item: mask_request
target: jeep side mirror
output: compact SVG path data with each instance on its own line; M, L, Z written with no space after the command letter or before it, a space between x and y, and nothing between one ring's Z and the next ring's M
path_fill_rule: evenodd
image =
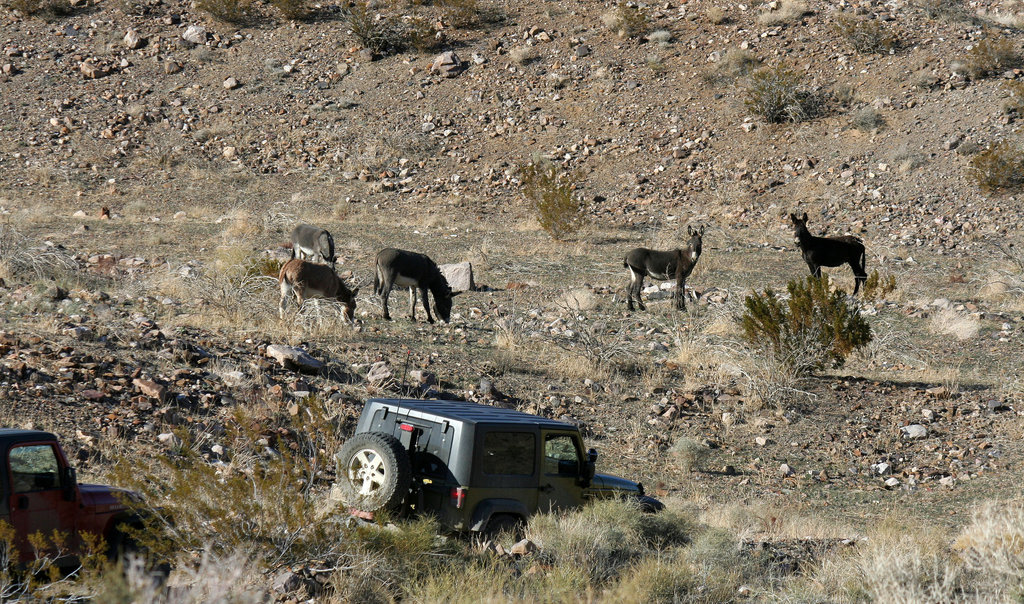
M69 466L62 469L61 474L61 483L63 492L63 496L66 501L74 501L76 497L76 492L77 480L75 468Z
M591 463L596 463L598 456L598 451L594 448L590 448L587 453L588 459Z

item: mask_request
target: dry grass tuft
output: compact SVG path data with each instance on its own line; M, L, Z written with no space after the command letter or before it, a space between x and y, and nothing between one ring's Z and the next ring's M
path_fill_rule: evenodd
M758 17L758 23L765 26L774 26L791 24L799 22L809 11L808 3L797 0L781 0L776 5L776 9L766 8Z
M945 308L939 310L932 315L930 321L930 328L934 333L953 336L962 341L974 338L980 330L980 322L978 318L955 310L951 308Z

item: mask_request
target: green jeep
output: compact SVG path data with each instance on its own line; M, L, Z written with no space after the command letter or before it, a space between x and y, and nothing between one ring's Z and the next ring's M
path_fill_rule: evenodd
M366 403L354 434L337 453L338 478L331 496L344 502L352 512L365 517L381 510L435 515L445 529L495 533L521 524L535 512L578 507L591 498L632 498L646 511L658 512L664 505L645 494L641 484L609 475L595 474L596 450L585 452L579 429L571 424L506 409L462 402L428 400L370 399Z

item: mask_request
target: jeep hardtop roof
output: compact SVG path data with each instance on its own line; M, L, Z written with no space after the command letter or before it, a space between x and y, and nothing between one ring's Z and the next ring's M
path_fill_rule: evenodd
M14 443L38 441L56 440L56 436L48 432L37 430L31 430L8 428L0 428L0 444L7 443Z
M376 399L367 400L367 408L376 402L410 411L410 416L429 420L428 415L470 424L505 424L528 425L551 429L578 431L578 427L568 423L545 418L514 410L473 403L457 401L405 399Z

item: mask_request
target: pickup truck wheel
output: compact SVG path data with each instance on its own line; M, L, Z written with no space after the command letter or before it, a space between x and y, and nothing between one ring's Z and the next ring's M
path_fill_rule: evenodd
M344 503L360 511L371 512L394 508L401 504L409 490L411 482L411 468L408 454L396 437L383 433L362 433L354 436L344 444L338 454L338 481Z

